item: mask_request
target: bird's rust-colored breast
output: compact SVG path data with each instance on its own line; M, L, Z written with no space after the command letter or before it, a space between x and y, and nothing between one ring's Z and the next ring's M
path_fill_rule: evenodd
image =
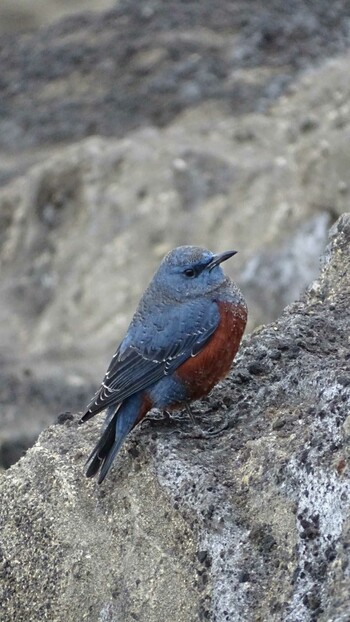
M177 369L176 374L186 385L189 399L198 399L208 393L215 385L218 381L227 375L237 351L246 325L247 317L247 311L245 306L241 305L233 305L232 303L218 302L220 314L220 322L218 327L206 346L194 357L190 358Z

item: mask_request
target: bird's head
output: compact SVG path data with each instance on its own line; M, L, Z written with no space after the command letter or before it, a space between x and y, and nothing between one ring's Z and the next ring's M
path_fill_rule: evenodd
M161 263L154 277L154 281L158 287L168 296L178 300L194 297L211 292L224 283L227 278L222 270L221 263L225 261L234 255L237 251L227 251L222 253L214 254L210 251L201 247L191 246L181 246L174 249L167 254Z

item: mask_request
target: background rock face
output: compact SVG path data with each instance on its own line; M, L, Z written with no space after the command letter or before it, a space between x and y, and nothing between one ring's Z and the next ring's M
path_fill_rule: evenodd
M101 488L82 477L84 460L99 432L99 421L77 427L78 416L68 415L42 433L36 445L0 481L0 511L2 550L0 614L3 622L43 618L55 620L135 620L164 621L170 609L175 620L249 621L253 620L338 622L348 619L349 599L348 549L349 545L349 444L350 350L349 346L350 246L350 216L343 216L333 229L322 273L302 300L288 307L280 319L246 338L232 374L195 411L205 427L227 415L230 429L213 440L200 440L179 434L190 429L185 420L162 426L160 421L137 428L119 456L109 477Z
M0 39L1 89L0 140L0 343L0 400L2 422L0 460L7 467L49 421L60 411L82 409L94 391L130 319L140 295L164 253L177 244L192 243L207 246L216 251L235 248L240 252L226 268L244 290L250 308L250 328L272 320L316 277L329 226L348 206L349 134L350 123L349 100L348 3L294 2L293 7L275 2L234 2L220 0L213 12L211 2L141 3L124 1L107 13L77 15L33 34Z

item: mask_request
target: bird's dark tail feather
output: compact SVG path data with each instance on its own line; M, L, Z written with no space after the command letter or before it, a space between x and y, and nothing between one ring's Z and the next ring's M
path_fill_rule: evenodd
M96 475L100 468L103 468L108 457L113 447L115 440L115 423L116 417L114 416L105 429L100 439L88 458L86 465L87 465L86 472L86 477L90 478ZM107 473L107 470L104 475L104 477ZM100 473L99 484L101 475Z
M130 399L130 403L126 402L119 406L117 411L113 415L113 410L107 412L106 420L107 424L97 444L90 455L87 461L86 475L89 479L94 476L99 472L98 483L101 484L105 478L110 468L115 457L122 445L126 437L134 426L139 412L138 403L136 403L136 409Z

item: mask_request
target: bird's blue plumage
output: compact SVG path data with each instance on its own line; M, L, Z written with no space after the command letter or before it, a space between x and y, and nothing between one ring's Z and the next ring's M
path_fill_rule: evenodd
M169 376L188 358L196 354L210 338L218 325L220 317L216 303L209 299L196 299L187 301L183 304L174 305L166 301L150 309L150 318L146 325L141 314L136 313L125 338L118 349L110 364L99 392L89 404L88 409L92 416L112 404L120 403L134 393L151 387L165 376ZM156 402L155 407L162 407Z
M221 300L229 304L231 309L237 309L238 324L226 338L234 340L231 361L244 329L246 318L246 307L242 296L238 289L223 273L220 264L233 255L234 251L215 255L206 249L186 245L173 250L163 260L141 299L125 337L113 357L100 388L89 404L81 422L86 421L101 411L107 409L105 427L101 437L89 458L86 475L90 477L100 471L98 482L104 479L125 437L152 406L165 409L191 400L190 386L191 378L184 380L178 371L196 356L205 363L206 357L202 357L204 350L209 346L213 362L213 340L221 323L220 306ZM198 370L196 381L196 394L201 386L202 370ZM212 382L206 373L205 387L214 386L216 375ZM230 311L234 318L237 311ZM228 327L236 323L226 322ZM222 336L216 343L222 343ZM196 372L195 365L190 368Z

